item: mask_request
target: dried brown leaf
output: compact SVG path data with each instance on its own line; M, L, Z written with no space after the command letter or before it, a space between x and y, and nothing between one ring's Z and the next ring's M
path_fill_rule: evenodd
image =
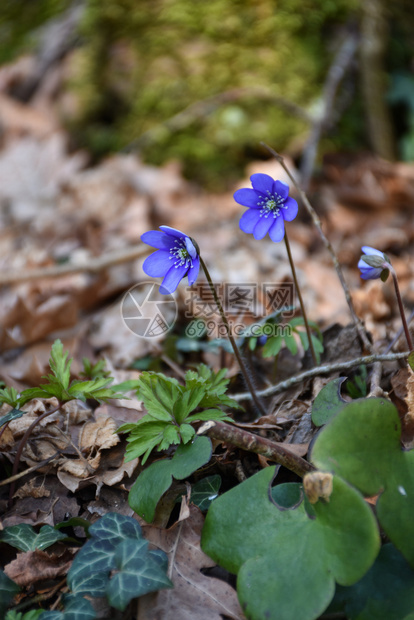
M66 550L63 555L50 554L37 548L35 551L30 551L22 553L18 553L16 559L6 565L4 571L10 579L22 587L30 585L40 580L47 579L52 579L67 573L72 562L73 557L69 550Z
M101 457L100 451L95 457L88 459L66 459L59 467L59 472L66 472L78 478L86 478L94 474L94 473L98 468L100 463ZM63 482L66 486L65 482Z
M44 484L44 480L41 485L37 485L36 480L32 478L18 489L18 491L14 495L15 498L20 498L31 497L37 499L43 497L50 497L51 492Z
M176 524L168 530L159 529L153 526L144 526L145 537L157 547L163 550L169 556L169 575L174 584L174 589L158 592L149 615L143 616L138 614L138 619L165 620L221 620L223 615L234 620L240 620L244 618L235 591L230 585L219 579L203 575L200 569L214 567L216 563L203 553L200 547L200 540L204 519L202 513L195 507L191 505L189 518Z
M106 449L111 447L120 442L120 437L115 433L117 425L111 417L106 417L102 416L94 422L89 422L84 425L79 436L79 446L83 453L93 449Z

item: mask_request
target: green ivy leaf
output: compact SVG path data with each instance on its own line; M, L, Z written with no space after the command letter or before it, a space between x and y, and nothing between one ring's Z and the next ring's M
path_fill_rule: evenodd
M0 534L0 540L22 551L33 551L37 549L43 550L49 547L58 541L66 538L66 535L60 532L51 526L47 525L42 526L38 534L33 527L27 524L18 524L18 525L6 527Z
M20 591L20 587L13 581L2 571L0 571L0 614L3 615L5 611L12 601L15 595Z
M221 484L221 478L218 474L204 478L192 486L191 495L191 502L197 506L202 512L207 511L210 506L212 501L218 497L219 491Z
M403 451L400 444L401 426L397 410L393 404L381 398L367 398L353 401L345 406L321 431L316 440L312 450L312 460L319 468L333 472L347 480L364 494L370 496L381 493L376 508L379 521L389 538L409 562L414 567L414 522L412 518L414 511L414 451Z
M26 412L18 409L13 409L0 418L0 427L15 419L17 419L23 416Z
M341 387L346 378L347 377L340 377L331 381L322 388L316 397L312 406L312 422L317 426L321 426L325 424L342 409L348 403L341 397Z
M210 438L203 436L195 436L193 443L180 444L172 458L157 461L142 471L130 491L128 501L132 509L149 523L153 521L157 504L161 497L171 485L173 477L178 480L182 480L188 477L195 471L211 460L212 448Z
M380 544L379 532L374 516L361 495L340 478L333 477L333 490L328 501L319 500L313 507L314 518L310 519L302 502L296 509L282 510L269 501L268 492L275 468L268 467L215 500L208 511L202 535L202 548L216 562L231 572L238 573L237 589L240 602L247 616L253 620L314 620L324 611L334 595L335 582L350 586L363 576L375 560ZM276 501L287 485L278 485L272 493Z
M173 586L166 576L167 560L164 552L148 550L148 541L143 539L141 527L134 519L115 513L108 513L91 526L89 530L91 537L80 550L77 554L69 571L67 579L69 587L76 595L87 594L92 597L107 596L112 606L123 611L131 599L157 589Z
M134 541L134 545L128 539L117 546L114 557L115 570L117 571L111 579L106 589L106 595L111 606L123 612L130 601L145 594L165 588L172 588L173 584L167 576L168 560L165 554L154 551L148 551L148 542L144 540Z
M90 602L81 596L71 595L66 595L63 600L64 604L64 611L45 611L39 616L39 620L94 620L96 617L96 613Z

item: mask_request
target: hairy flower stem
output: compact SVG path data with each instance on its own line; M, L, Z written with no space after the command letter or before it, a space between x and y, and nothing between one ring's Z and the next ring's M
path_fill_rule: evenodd
M308 472L314 471L315 467L310 463L290 450L285 446L240 428L220 421L208 421L201 426L197 432L199 434L205 434L211 438L226 442L239 448L247 451L262 455L284 466L291 471L302 477Z
M396 295L405 335L409 350L412 352L413 350L413 345L410 333L408 327L402 301L396 273L393 267L387 263L386 267L390 272L392 276Z
M293 278L298 296L305 325L308 341L311 353L314 367L318 365L316 356L314 348L309 325L301 292L297 278L296 271L291 251L286 229L284 239L289 260L291 268Z
M25 446L32 432L36 425L40 423L43 419L59 410L61 406L60 402L59 405L50 410L46 411L35 420L29 427L24 434L18 446L15 458L13 465L12 476L15 477L17 473L22 453ZM10 486L9 494L8 507L11 508L15 487L15 481L14 479Z
M217 294L209 272L201 256L199 255L200 262L216 304L224 324L226 328L227 334L244 379L253 401L261 415L266 415L267 413L262 404L257 396L256 391L254 387L245 364L243 360L238 347L231 332L231 329L219 298Z
M260 142L268 151L280 164L287 174L297 190L305 206L313 221L326 248L331 255L332 260L345 295L349 310L354 324L356 328L361 341L369 352L373 353L373 348L367 336L362 324L355 311L351 296L340 265L332 245L329 240L323 232L321 222L317 214L310 203L305 193L300 187L298 183L287 167L282 156L264 142Z

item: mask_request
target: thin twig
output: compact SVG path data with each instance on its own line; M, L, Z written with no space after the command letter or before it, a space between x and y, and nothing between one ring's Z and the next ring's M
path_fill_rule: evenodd
M300 187L298 183L289 170L284 162L284 158L273 149L263 142L261 143L275 158L281 165L294 185L300 196L313 221L326 248L330 253L339 279L342 286L352 319L358 332L360 338L367 350L372 352L372 346L368 339L364 329L355 311L349 290L347 285L340 265L334 250L330 242L322 230L321 222L317 214L310 203L305 193Z
M284 446L262 437L226 423L218 421L209 421L202 425L197 432L200 434L205 434L211 438L225 442L247 451L262 455L284 466L301 477L306 473L315 470L313 465L297 455Z
M373 355L357 358L350 360L317 367L304 372L263 390L257 392L257 395L263 398L267 397L285 390L308 379L313 377L338 371L348 370L361 364L366 365L372 364L378 362L394 361L400 359L407 358L410 352L406 351L401 353ZM249 392L244 393L231 394L231 398L237 401L250 400L251 396Z
M60 451L57 451L55 454L42 461L31 467L23 471L0 482L0 487L5 486L14 482L29 474L34 472L46 465L54 459L59 455L60 455Z
M13 465L12 476L16 476L20 461L23 450L34 428L45 418L54 413L60 409L62 405L60 404L50 410L45 412L36 419L28 428L24 434L18 446ZM11 506L15 488L15 483L14 480L11 484L9 492L9 500L8 505L10 509Z
M318 145L324 129L332 112L335 96L339 85L355 54L358 42L355 34L351 34L346 37L336 54L328 72L324 86L322 96L322 110L313 124L307 143L304 149L301 164L301 181L304 191L307 191L313 170L317 152Z
M165 354L161 354L160 359L167 365L181 378L185 380L186 376L186 374L179 365L174 362L170 357Z
M50 599L53 596L62 588L66 582L66 575L61 581L46 592L43 593L24 601L13 608L15 611L19 611L31 606L36 603Z
M145 255L149 252L149 248L141 244L138 246L133 246L121 251L116 251L94 258L89 258L87 263L78 265L72 263L32 269L4 271L0 274L0 285L7 285L15 283L46 278L57 277L85 272L96 273L116 265L132 261Z
M382 366L381 362L375 362L371 373L370 384L370 391L368 397L384 396L384 392L380 386L381 377L382 375Z
M400 338L404 331L404 327L401 327L395 335L394 337L385 350L384 353L389 353L393 348ZM408 319L407 323L410 324L414 318L414 311L412 311Z

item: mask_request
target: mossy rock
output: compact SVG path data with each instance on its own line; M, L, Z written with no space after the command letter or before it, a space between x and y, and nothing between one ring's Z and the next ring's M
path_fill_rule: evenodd
M79 113L71 122L79 141L96 152L123 148L136 139L147 161L159 164L172 157L183 161L187 174L210 186L219 179L228 179L239 174L246 162L246 154L257 151L260 140L265 140L281 150L293 137L307 132L308 123L283 109L270 98L256 96L257 88L267 89L270 93L307 109L318 96L329 62L322 34L329 24L343 22L356 8L357 0L279 0L238 1L216 0L197 2L190 0L139 0L89 0L82 27L85 43L75 58L76 76L71 85L80 100ZM173 131L162 124L189 106L205 99L208 103L192 121ZM221 105L209 105L212 97L236 88L252 89L252 93Z

